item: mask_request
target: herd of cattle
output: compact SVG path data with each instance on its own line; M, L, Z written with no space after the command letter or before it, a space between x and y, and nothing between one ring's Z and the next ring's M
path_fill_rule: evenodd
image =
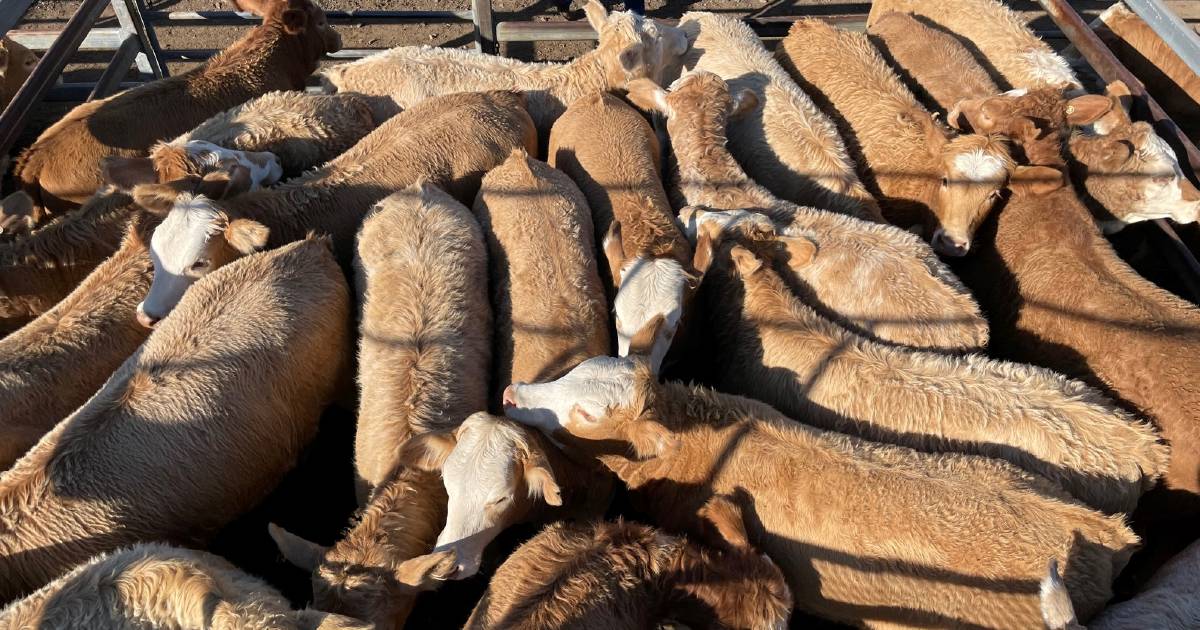
M1151 218L1196 222L1200 200L1168 144L1129 114L1130 90L1119 82L1088 95L1068 65L997 0L876 0L864 35L800 19L772 55L740 20L689 12L676 27L588 4L599 47L567 64L527 63L448 48L402 47L320 72L324 95L304 94L305 81L341 42L312 0L237 0L264 21L200 68L74 108L14 161L18 191L4 199L0 250L0 500L0 628L402 628L419 594L480 572L493 573L468 628L784 628L803 614L865 627L1079 628L1198 628L1200 620L1200 350L1200 311L1135 274L1102 235ZM312 607L296 611L276 589L205 549L217 532L263 500L296 464L329 404L357 409L353 456L359 514L332 548L271 525L279 552L312 575ZM546 525L494 568L496 537L519 522ZM1114 582L1124 571L1128 600L1113 604Z

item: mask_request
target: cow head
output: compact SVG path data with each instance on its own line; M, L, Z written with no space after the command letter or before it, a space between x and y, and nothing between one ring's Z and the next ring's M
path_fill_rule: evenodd
M11 235L29 232L40 222L42 214L30 196L23 191L18 190L3 199L0 203L0 234Z
M263 18L264 27L281 30L285 35L296 38L303 52L303 57L310 67L307 70L310 75L316 68L316 61L324 54L338 51L341 47L341 36L332 29L322 8L311 0L230 0L237 11L248 12Z
M966 134L951 138L948 131L928 112L922 109L916 108L899 115L898 123L925 138L925 149L938 166L933 176L938 177L936 198L930 209L933 216L925 235L935 250L946 256L963 256L968 253L974 233L996 203L1011 171L1013 164L1006 145L999 136Z
M664 25L627 11L609 14L602 3L597 0L589 0L584 9L588 22L598 34L598 53L608 64L607 71L609 87L622 89L631 79L648 78L661 82L668 69L678 66L689 45L685 33L680 29Z
M409 600L419 592L435 590L456 571L457 559L452 551L435 552L393 564L374 562L360 562L363 558L347 557L337 551L341 544L331 549L304 539L272 523L267 530L282 554L290 563L313 574L313 606L319 609L370 621L377 630L387 630L397 627L395 623L396 616L391 614L390 604L396 601ZM355 571L346 571L346 567L353 567Z
M999 135L966 134L954 138L943 146L940 157L940 175L937 206L935 212L938 225L930 235L930 243L936 251L947 256L962 256L967 254L974 234L1000 198L1001 192L1011 173L1014 165L1005 142Z
M150 240L150 254L155 270L150 289L137 309L137 320L145 326L152 327L172 310L192 284L203 276L240 257L261 249L266 246L268 229L258 222L245 218L231 217L216 201L248 190L250 176L247 169L236 167L232 174L216 173L200 178L193 176L166 184L153 184L138 186L132 192L135 204L148 212L162 217L162 221L154 230Z
M747 87L731 95L728 85L721 77L707 71L691 71L683 74L671 84L669 91L661 87L657 82L647 79L641 79L630 82L627 95L631 102L642 110L661 113L668 120L668 131L673 140L684 135L680 131L687 129L703 129L710 134L719 134L720 139L725 137L727 121L747 114L759 105L759 98ZM677 152L681 147L673 147Z
M32 51L5 36L0 41L0 110L5 107L28 77L38 62L38 58Z
M478 572L485 547L505 529L524 520L539 499L554 507L562 504L560 490L547 455L548 444L532 431L505 418L479 412L470 416L453 432L434 432L412 436L401 448L400 460L406 466L431 471L440 470L448 497L446 525L438 537L435 551L453 551L458 559L453 579L463 579Z
M1087 191L1111 216L1099 222L1105 232L1116 232L1129 223L1166 218L1181 223L1195 222L1200 214L1200 192L1184 175L1178 158L1172 147L1145 122L1133 122L1129 115L1131 100L1128 88L1121 81L1108 85L1103 100L1093 101L1104 113L1082 123L1085 133L1074 133L1069 142L1070 153L1082 172L1083 184Z
M625 259L620 224L614 220L604 241L604 247L614 281L618 288L614 301L615 323L620 357L634 354L647 357L652 370L657 373L677 333L686 306L711 260L712 241L703 239L696 247L690 270L673 257L640 255Z
M278 157L270 152L252 152L228 149L204 140L189 140L157 144L152 149L149 157L105 157L101 164L102 177L106 183L122 190L130 190L137 185L176 181L191 175L203 176L218 171L232 172L234 168L240 166L247 170L250 183L249 189L253 190L276 184L282 176L282 168Z
M504 398L507 416L518 422L538 429L554 438L588 450L610 441L628 444L636 458L650 458L663 454L673 447L675 440L666 428L653 419L642 418L639 409L644 406L646 393L656 385L654 377L644 364L629 358L595 357L582 362L565 375L554 381L542 383L514 383L505 389Z

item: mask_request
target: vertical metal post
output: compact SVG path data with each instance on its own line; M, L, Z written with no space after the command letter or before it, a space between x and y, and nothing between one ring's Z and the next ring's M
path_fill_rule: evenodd
M161 60L156 39L144 20L141 11L140 0L111 0L111 5L120 26L122 39L134 34L139 40L141 45L141 51L136 58L136 63L144 81L151 76L155 79L163 78L168 75L165 66Z
M496 33L491 0L471 0L472 15L475 28L476 47L477 51L492 54L497 54Z
M136 35L130 34L121 43L109 64L97 81L95 87L87 98L88 101L107 97L116 92L122 80L125 76L140 50L140 43Z

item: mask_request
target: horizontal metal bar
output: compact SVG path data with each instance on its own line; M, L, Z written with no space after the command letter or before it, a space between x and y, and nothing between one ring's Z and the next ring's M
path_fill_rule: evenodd
M71 82L55 85L47 94L44 100L48 102L86 102L97 88L97 83L81 82ZM143 82L129 81L123 81L112 86L112 94L143 85Z
M22 131L29 115L59 77L69 58L85 39L88 31L106 6L105 0L82 0L58 37L38 62L29 76L0 115L0 155L7 154Z
M121 44L124 38L119 28L93 28L85 36L78 50L90 52L97 51L115 51ZM10 32L8 36L18 43L32 50L40 52L48 50L61 31L55 30L21 30Z
M160 55L165 61L204 61L221 51L214 49L176 49L174 50L164 50ZM358 59L382 52L388 49L345 49L326 54L323 58L330 59Z
M425 11L386 11L364 10L362 11L326 11L326 15L331 23L384 23L443 21L473 21L474 17L472 11L451 11L447 10ZM260 22L262 18L249 12L217 11L147 11L142 14L148 22L195 23L247 23Z

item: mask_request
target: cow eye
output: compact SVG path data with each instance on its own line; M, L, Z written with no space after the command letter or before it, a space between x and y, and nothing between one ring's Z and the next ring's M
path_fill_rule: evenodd
M504 504L510 500L510 497L506 496L501 496L488 502L487 507L490 508L495 508L500 506Z
M202 259L196 261L191 267L192 270L197 271L202 271L208 268L210 264L210 260Z
M941 185L944 187L948 187L949 182L949 178L945 176L943 176L941 180Z

